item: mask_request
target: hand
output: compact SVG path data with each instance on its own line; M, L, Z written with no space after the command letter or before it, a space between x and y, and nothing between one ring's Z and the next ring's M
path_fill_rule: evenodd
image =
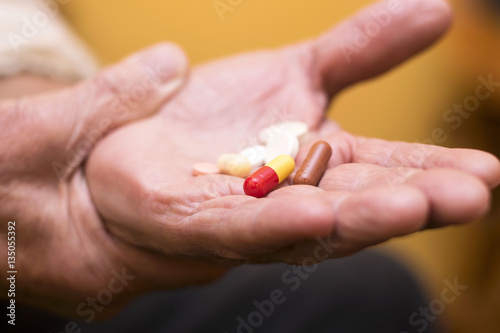
M358 31L373 19L371 11L386 10L388 3L379 3L316 39L278 50L252 53L210 63L195 69L183 90L153 117L119 129L99 144L89 160L86 171L92 196L108 230L122 246L126 265L138 278L134 286L142 290L177 287L211 277L214 268L246 262L284 262L302 264L347 255L391 238L419 231L429 226L442 226L467 222L483 215L489 207L489 188L500 182L500 166L497 159L486 153L470 150L453 150L437 147L384 141L353 136L343 131L334 123L324 119L324 112L334 95L349 85L385 72L434 42L448 27L451 15L448 6L440 0L402 2L403 9L363 48L348 61L340 45L353 42ZM192 163L207 161L215 162L219 154L236 151L247 143L251 143L260 129L284 119L305 120L314 130L314 137L329 140L334 150L330 169L318 188L306 186L285 186L261 200L243 195L243 179L223 175L192 177L191 172ZM335 248L316 257L318 238ZM298 159L300 163L309 147L304 147Z
M79 303L86 302L87 297L96 297L97 292L110 282L113 272L123 276L122 267L117 259L123 255L118 246L119 242L110 237L92 203L85 179L82 165L95 143L115 128L153 113L182 83L187 64L184 56L176 47L164 45L136 54L117 65L105 70L94 78L69 88L59 88L55 92L15 99L1 99L0 106L2 116L0 136L0 192L2 199L0 214L3 226L0 239L1 249L1 277L2 295L6 296L8 288L6 277L6 271L17 270L15 299L48 308L70 316L76 316ZM7 222L15 220L16 267L7 267ZM30 80L28 76L10 82L20 90L32 92L46 88L53 89L58 85L46 85L43 80Z

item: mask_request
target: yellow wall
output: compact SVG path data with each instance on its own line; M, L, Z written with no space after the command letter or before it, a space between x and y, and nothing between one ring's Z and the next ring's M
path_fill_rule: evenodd
M257 48L271 48L317 35L369 2L364 0L324 1L317 0L301 1L277 0L244 0L231 12L226 13L225 20L221 21L212 5L212 0L156 1L74 0L62 7L72 23L106 65L136 50L161 40L169 40L181 44L194 64L230 54ZM453 38L457 33L455 28L449 37L429 51L380 79L359 85L343 93L336 99L330 114L345 128L357 134L395 140L416 141L430 138L433 128L446 125L439 120L446 109L467 96L456 94L456 86L453 81L453 68L445 66ZM426 279L434 296L438 296L444 279L452 279L459 274L463 258L460 251L474 253L474 237L478 237L474 227L427 232L392 242L391 248L411 258L410 265L418 267L419 274ZM464 302L458 299L443 316L454 317Z

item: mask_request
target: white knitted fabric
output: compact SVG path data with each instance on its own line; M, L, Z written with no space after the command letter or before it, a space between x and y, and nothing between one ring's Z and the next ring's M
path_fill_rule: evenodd
M0 0L0 77L11 76L23 72L27 72L69 82L78 80L92 75L98 70L97 62L85 45L72 31L60 15L60 8L72 0Z

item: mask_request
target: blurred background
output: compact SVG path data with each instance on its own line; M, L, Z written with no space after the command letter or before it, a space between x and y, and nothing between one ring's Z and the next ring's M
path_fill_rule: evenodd
M464 147L479 148L500 155L500 90L495 92L474 111L451 122L444 119L448 109L474 95L480 76L487 78L491 74L494 81L500 81L500 0L452 0L455 11L455 22L449 34L431 49L383 77L355 86L338 96L332 105L329 115L352 133L391 140L424 141L431 139L434 130L441 127L447 139L440 144L449 147ZM122 1L114 0L87 0L83 1L70 1L62 8L72 25L95 52L103 65L113 62L139 49L162 40L170 40L183 46L194 65L216 58L254 49L272 48L315 36L371 2L367 0L321 1L251 0L221 0L228 10L222 15L215 10L213 0L148 2L137 0ZM488 218L469 226L426 232L390 242L381 247L398 256L420 277L432 299L440 299L445 280L452 281L456 278L460 284L469 286L453 303L447 305L439 317L452 332L500 332L500 232L499 219L500 201L495 199L495 208Z

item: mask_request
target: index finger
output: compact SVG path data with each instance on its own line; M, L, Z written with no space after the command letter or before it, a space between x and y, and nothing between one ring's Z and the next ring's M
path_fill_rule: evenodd
M333 134L321 133L325 136L314 138L327 141L331 145L333 152L329 166L334 167L347 163L361 163L372 164L384 167L395 168L399 167L423 169L447 168L462 171L479 178L491 188L497 187L500 183L500 163L497 157L487 152L471 149L454 149L431 145L393 141L355 136L342 131L334 130ZM306 145L300 152L297 158L297 165L301 164L306 155L310 145Z

